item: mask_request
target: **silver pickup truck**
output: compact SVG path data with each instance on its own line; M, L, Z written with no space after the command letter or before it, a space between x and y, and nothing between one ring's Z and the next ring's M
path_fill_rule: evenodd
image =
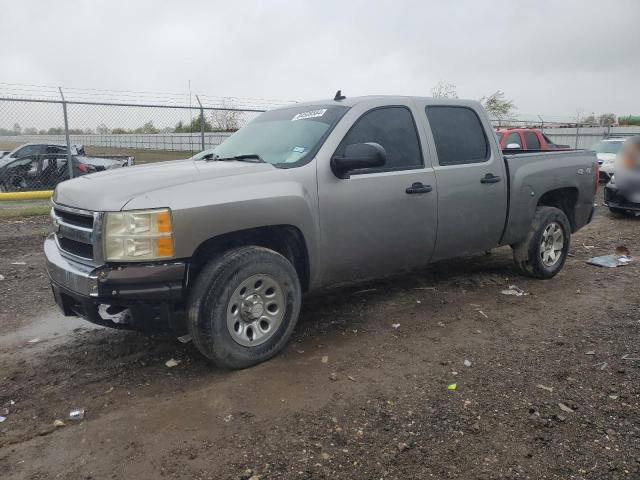
M297 323L303 293L322 287L395 273L445 259L506 245L513 247L515 266L526 275L548 280L564 267L571 234L592 220L598 176L596 153L584 151L501 153L487 115L478 102L397 96L345 98L338 94L334 100L305 103L264 113L217 147L193 159L107 171L61 183L54 192L52 213L55 230L44 245L55 300L66 315L78 315L99 324L120 328L146 329L169 325L188 329L198 349L217 365L228 368L244 368L270 358L283 348Z

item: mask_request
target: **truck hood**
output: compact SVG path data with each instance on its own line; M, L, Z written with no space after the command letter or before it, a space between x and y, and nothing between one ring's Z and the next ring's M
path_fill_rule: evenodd
M119 211L130 201L136 197L168 187L206 180L271 170L275 167L269 164L262 164L234 161L210 161L179 160L167 162L112 169L84 176L60 183L55 190L53 199L56 203L76 208L94 211Z

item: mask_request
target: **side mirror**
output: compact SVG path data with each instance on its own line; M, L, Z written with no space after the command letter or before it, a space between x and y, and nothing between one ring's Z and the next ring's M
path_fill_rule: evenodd
M330 166L333 173L339 178L348 180L350 171L363 169L380 167L385 165L387 156L384 147L373 142L363 143L347 145L342 156L337 155L331 158Z
M506 149L521 149L521 145L517 143L509 143L506 147Z

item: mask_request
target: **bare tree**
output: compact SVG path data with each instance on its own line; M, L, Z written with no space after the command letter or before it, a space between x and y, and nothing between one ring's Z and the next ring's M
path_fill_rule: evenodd
M505 99L502 91L498 90L488 97L482 97L480 101L490 117L490 118L500 120L512 115L516 109L513 101Z
M605 126L612 125L616 123L616 118L615 114L611 113L603 113L605 114L601 114L598 118L598 122L601 126Z
M234 106L225 101L224 101L218 110L213 110L211 114L213 129L215 131L221 131L228 132L237 131L242 125L244 119L241 111L234 109Z
M454 84L444 81L440 81L431 89L432 97L435 98L458 98L456 87Z

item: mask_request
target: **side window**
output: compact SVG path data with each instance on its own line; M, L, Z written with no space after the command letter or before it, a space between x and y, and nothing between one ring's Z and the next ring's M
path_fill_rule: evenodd
M358 120L344 138L338 147L336 154L342 154L346 146L352 144L372 142L380 144L386 150L387 162L383 169L405 169L423 166L422 156L418 136L411 112L406 107L384 107L367 112Z
M440 106L427 106L426 113L434 139L440 165L453 165L485 162L488 158L490 151L484 129L477 115L472 109L464 107Z
M13 173L17 172L28 173L33 173L37 172L38 166L38 161L33 158L26 158L19 160L17 160L9 164L6 168Z
M37 155L39 152L39 146L35 145L28 145L21 148L15 152L14 157L15 158L20 158L32 155Z
M540 148L540 143L537 135L536 132L532 131L526 131L525 130L524 135L526 146L526 148L530 150L539 150Z
M57 146L47 146L46 149L46 153L49 154L62 154L66 153L66 148L61 147Z
M522 148L521 141L519 133L515 132L509 134L505 143L505 148L508 148L509 145L517 144L519 146L516 148Z

